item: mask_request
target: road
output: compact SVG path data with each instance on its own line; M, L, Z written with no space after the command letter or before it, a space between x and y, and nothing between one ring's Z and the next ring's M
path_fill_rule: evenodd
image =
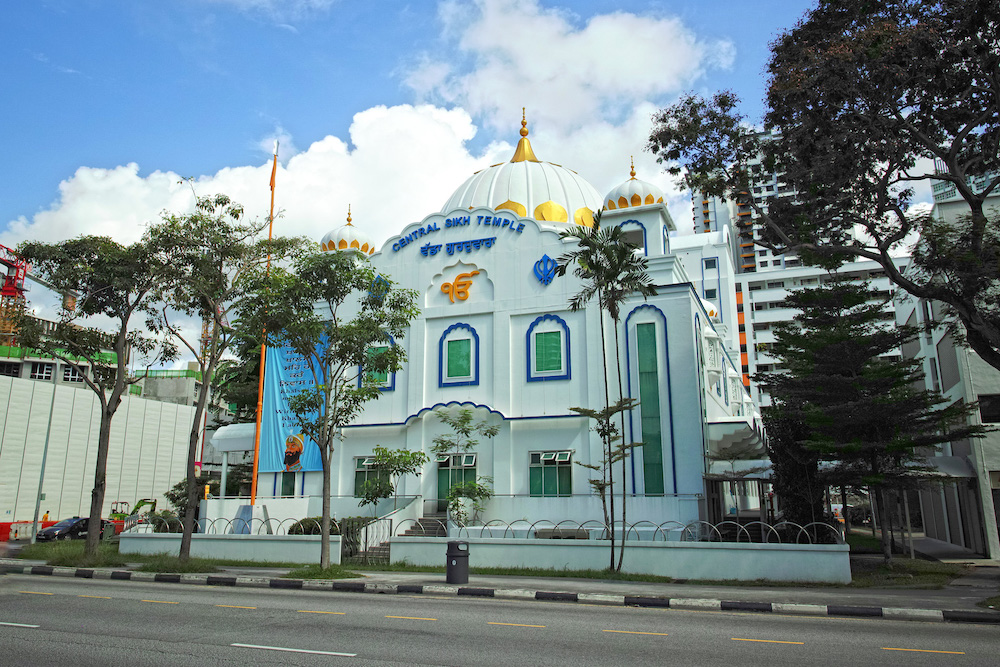
M11 665L285 665L595 665L822 665L996 665L1000 634L995 626L691 611L467 598L244 589L11 575L0 577L0 664Z

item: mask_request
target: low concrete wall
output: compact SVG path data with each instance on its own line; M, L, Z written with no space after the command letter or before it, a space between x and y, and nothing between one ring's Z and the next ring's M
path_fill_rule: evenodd
M206 535L192 534L191 556L199 558L227 559L268 562L320 563L320 537L311 535ZM160 533L123 533L120 537L119 552L123 554L139 554L148 555L166 553L175 555L179 553L181 538L180 534ZM330 536L330 562L338 565L341 561L341 536Z
M634 574L650 574L681 579L695 579L749 581L759 580L845 584L851 582L849 548L847 544L816 545L698 542L631 542L627 544L622 570ZM469 539L470 567L498 567L602 570L608 567L610 542L597 540L478 539ZM391 561L419 565L443 565L448 538L394 537L391 542Z

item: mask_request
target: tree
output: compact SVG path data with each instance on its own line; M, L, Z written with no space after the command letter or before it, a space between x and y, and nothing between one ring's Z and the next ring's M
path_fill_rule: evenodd
M439 435L432 439L432 451L436 454L442 454L454 452L467 452L477 447L481 438L491 439L499 433L499 425L489 423L487 419L474 422L474 411L464 407L453 413L445 408L440 408L434 412L439 420L450 428L452 432Z
M798 252L806 262L832 267L856 257L879 262L893 282L915 296L949 304L962 325L969 345L988 363L1000 370L1000 239L995 218L984 207L987 197L998 195L1000 173L1000 4L990 0L888 0L881 2L822 0L797 26L772 42L765 128L772 133L765 142L738 111L738 98L726 91L707 99L691 95L656 114L648 147L686 186L748 206L764 226L764 236L758 243L777 252ZM909 210L915 184L936 179L951 187L968 208L967 218L944 225ZM767 166L783 173L782 179L797 192L796 198L754 198L755 171L747 166L763 149ZM905 273L893 254L918 235L920 241Z
M394 510L397 506L398 492L398 485L401 478L411 474L419 474L425 464L429 461L429 457L423 452L403 449L389 450L382 446L376 446L373 450L374 464L368 468L376 472L376 479L367 479L361 490L362 500L358 505L374 504L383 498L394 497Z
M55 327L48 331L42 322L24 313L18 323L21 345L58 359L73 369L87 387L94 392L100 404L100 424L97 439L97 454L85 554L95 556L101 533L101 519L106 487L106 472L112 420L128 388L141 379L129 374L130 362L149 367L173 358L177 353L172 345L157 338L156 333L160 324L153 294L166 269L144 241L126 246L105 237L85 236L59 243L25 242L19 248L19 254L34 266L32 270L64 295L76 295L75 304L66 302ZM100 321L100 329L85 325Z
M215 372L222 358L233 342L235 333L229 322L229 315L236 312L247 299L258 299L250 280L255 270L271 260L272 255L279 259L302 246L303 241L283 238L265 241L257 238L268 222L246 221L242 207L224 194L197 197L194 211L187 214L164 214L160 222L146 232L150 246L159 254L161 264L168 269L156 292L163 306L163 320L170 335L180 341L197 363L202 380L198 389L193 420L190 428L187 467L187 499L182 517L184 528L179 553L181 563L189 559L200 485L195 470L197 450ZM199 317L203 324L201 341L193 340L170 316L176 313Z
M836 279L819 288L792 291L782 303L801 312L792 321L777 325L772 353L782 370L754 378L770 393L774 406L766 415L768 428L775 427L778 464L774 470L777 477L800 474L806 466L811 471L813 463L802 454L809 451L830 464L823 476L825 484L871 487L877 497L883 527L887 526L886 490L915 484L921 475L923 457L943 443L984 435L983 427L967 425L970 406L958 402L950 404L940 393L916 388L922 385L921 361L896 357L899 349L918 334L915 328L884 324L884 299L867 285ZM882 545L887 562L891 556L888 530L882 529ZM801 480L781 479L781 484L801 487ZM811 489L807 499L815 513L815 491ZM786 466L788 459L799 462L799 466Z
M353 421L367 402L379 398L382 393L375 377L379 374L399 371L406 357L404 349L398 344L406 334L410 322L418 313L415 291L398 288L386 276L377 275L365 257L349 252L316 252L296 258L291 271L273 266L268 275L258 279L266 286L259 301L245 303L241 310L246 327L267 331L273 344L286 346L302 358L313 386L292 397L290 406L300 430L317 445L322 463L323 482L321 568L330 565L329 540L331 471L335 441L342 438L342 428Z
M572 273L583 282L582 288L570 299L570 309L577 312L596 296L600 312L601 345L605 379L607 377L607 348L604 323L605 310L613 323L616 374L619 400L624 398L622 382L619 335L619 323L622 305L634 294L641 295L644 299L657 294L648 273L648 261L645 255L634 252L639 248L626 240L620 226L601 227L601 213L597 213L592 227L574 226L560 233L561 239L577 241L577 248L561 255L557 261L557 275L563 276L574 266ZM622 523L626 523L626 464L628 450L621 456L622 486ZM606 480L611 490L611 529L612 551L614 547L614 474L609 468ZM605 439L604 459L609 463L615 458L610 439ZM621 568L625 546L623 537L617 568ZM625 432L625 410L620 410L621 433ZM605 406L611 406L607 383L605 382Z
M599 464L577 462L583 467L597 472L599 476L588 480L594 492L600 498L605 521L611 541L610 562L609 569L615 570L615 546L613 492L612 476L614 463L626 460L632 449L643 443L624 444L623 438L614 422L615 415L622 414L635 408L639 403L638 399L622 398L614 404L598 410L579 407L570 407L571 411L594 420L591 430L597 433L602 443L603 456ZM626 537L623 517L623 544ZM620 571L621 559L617 567ZM611 502L609 510L609 494Z

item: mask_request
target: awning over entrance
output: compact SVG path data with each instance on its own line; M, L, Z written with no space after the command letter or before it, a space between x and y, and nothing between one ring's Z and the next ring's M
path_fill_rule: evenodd
M934 470L919 474L934 478L975 478L976 474L966 457L954 456L934 456L927 459L923 462Z
M732 420L711 422L707 424L708 429L709 453L711 457L739 459L759 459L765 457L765 448L763 438L753 425L742 418L737 418Z
M219 428L211 438L210 442L215 449L221 452L242 451L253 451L256 428L254 423L230 424Z

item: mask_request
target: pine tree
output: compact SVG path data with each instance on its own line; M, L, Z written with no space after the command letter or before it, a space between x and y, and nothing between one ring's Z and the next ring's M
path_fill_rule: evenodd
M771 444L777 459L803 460L803 455L811 452L829 465L822 473L823 482L873 489L883 527L887 525L886 490L915 485L926 468L920 462L942 443L984 434L981 427L967 425L970 406L960 403L949 404L940 393L924 390L920 361L900 358L897 351L919 333L914 327L892 326L885 318L885 298L865 284L835 279L819 288L794 291L783 303L800 311L793 321L779 325L771 352L781 366L780 371L758 377L761 387L771 394L773 406L766 410L765 421L778 437ZM781 479L786 474L801 475L802 469L783 470L781 465L774 467L778 485L801 485L803 479ZM888 530L882 530L882 548L887 562L891 557ZM804 507L795 508L796 515L805 514ZM808 503L815 508L816 496L811 496Z

